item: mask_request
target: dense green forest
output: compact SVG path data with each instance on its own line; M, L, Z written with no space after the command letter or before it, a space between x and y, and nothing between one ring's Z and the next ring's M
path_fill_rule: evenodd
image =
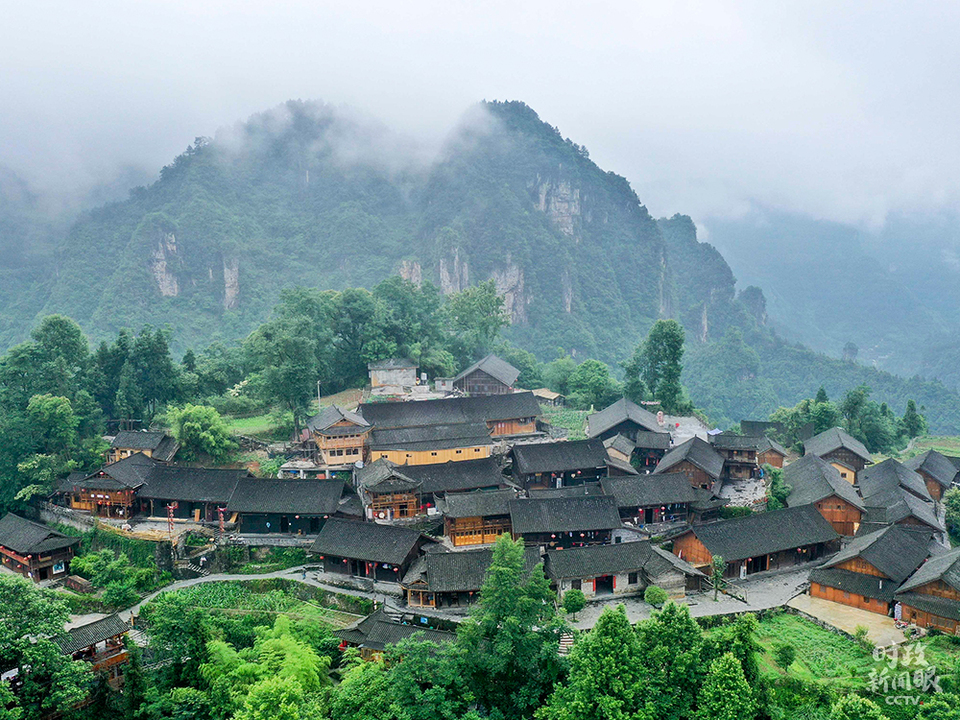
M901 379L855 363L835 360L784 341L769 327L765 293L753 285L738 292L733 272L715 247L699 241L690 217L652 218L624 178L598 168L585 149L563 136L522 102L484 102L466 114L434 161L423 163L408 143L380 125L320 103L291 102L207 138L200 138L149 186L135 188L127 199L88 210L68 230L48 221L27 188L9 178L0 193L0 342L7 346L26 338L41 316L59 312L74 318L94 342L114 339L123 328L170 328L167 339L177 356L191 348L232 348L270 317L284 290L300 287L334 290L373 286L394 274L434 285L444 296L491 279L502 296L509 323L503 337L544 361L596 359L608 365L614 380L622 378L621 366L659 317L678 318L686 330L688 352L682 380L694 402L720 426L762 416L812 395L822 385L834 396L866 383L877 399L899 409L915 398L937 433L960 432L960 398L934 382ZM782 283L766 275L766 291L778 293L798 276L782 248L758 249L752 256L783 267ZM884 314L871 306L862 313L873 329ZM856 284L837 300L856 306ZM429 371L450 365L433 358L424 364Z
M580 634L571 628L540 565L526 572L522 544L504 534L498 541L477 604L447 643L429 642L419 635L387 647L382 660L362 661L356 649L343 649L328 623L274 612L283 596L275 591L247 613L206 610L182 591L164 593L143 608L139 619L151 665L140 648L132 647L123 693L109 692L102 679L91 676L88 664L62 655L49 638L58 634L68 612L55 595L20 578L0 577L0 658L10 667L20 667L23 687L16 697L0 685L8 717L34 720L55 711L73 717L203 720L481 720L737 720L799 718L813 720L956 719L957 715L957 676L941 675L941 693L921 695L923 708L877 705L851 667L866 675L873 665L868 651L840 638L851 677L844 683L836 667L826 678L787 672L800 655L785 636L772 649L778 665L771 668L755 615L694 620L686 606L669 603L632 627L623 608L606 607L592 630ZM576 639L568 656L559 651L563 635ZM231 588L210 586L212 593L228 594ZM71 709L86 696L92 705Z

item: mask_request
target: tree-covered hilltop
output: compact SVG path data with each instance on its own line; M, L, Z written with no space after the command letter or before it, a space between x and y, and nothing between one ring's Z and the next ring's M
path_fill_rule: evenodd
M542 360L595 358L618 370L658 319L675 317L685 328L688 354L682 380L695 404L723 425L768 414L780 406L791 406L823 385L834 395L865 383L894 408L916 398L937 432L960 432L959 398L936 383L896 378L852 363L836 361L782 341L767 325L766 298L757 286L737 291L733 272L716 248L699 240L693 220L683 215L655 220L624 178L596 166L587 153L521 102L484 102L469 110L432 162L425 163L412 143L376 124L340 108L297 100L196 142L164 170L152 185L135 189L128 199L88 211L55 243L26 192L0 194L0 277L13 281L0 287L0 348L25 338L41 316L59 312L74 318L94 342L115 337L122 328L169 327L172 351L234 345L268 320L284 291L296 287L330 290L375 286L392 275L434 284L446 296L491 279L502 296L511 322L504 337ZM605 397L607 382L592 365L588 373L598 386L584 396ZM43 252L11 252L20 241ZM31 232L44 242L26 242Z

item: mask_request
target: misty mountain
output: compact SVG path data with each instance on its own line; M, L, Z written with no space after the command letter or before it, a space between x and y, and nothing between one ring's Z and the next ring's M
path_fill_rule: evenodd
M371 285L396 272L415 282L431 281L448 293L491 278L504 296L512 322L507 337L546 360L565 353L617 363L626 358L658 317L678 317L687 329L689 362L683 379L695 399L719 424L762 415L813 394L822 383L834 396L864 381L900 413L908 397L925 406L935 428L960 429L960 400L936 383L907 382L871 368L831 359L784 341L768 327L767 311L789 306L794 278L744 272L740 279L774 289L770 309L763 291L749 285L738 293L735 274L715 246L700 241L690 217L652 218L625 179L595 165L586 149L564 137L522 102L482 103L466 114L434 158L373 120L320 103L291 102L195 143L161 171L158 181L131 191L129 198L84 212L22 283L19 303L5 305L0 336L6 343L25 337L39 312L72 315L94 339L109 337L122 327L171 326L177 350L239 339L268 317L282 288L300 285L334 289ZM906 308L903 323L925 322L920 303ZM838 301L856 302L857 284L848 282ZM812 320L796 316L797 326L813 328L822 320L815 308ZM793 318L778 314L778 326L787 337ZM756 247L752 257L760 265L774 262ZM835 337L855 342L861 336L838 331ZM863 268L850 268L853 280Z
M711 218L706 223L712 240L720 248L741 281L763 287L772 326L782 335L839 358L849 342L857 347L857 360L895 373L939 378L955 389L960 380L960 217L891 215L881 231L872 233L845 225L782 212L760 210L737 220Z

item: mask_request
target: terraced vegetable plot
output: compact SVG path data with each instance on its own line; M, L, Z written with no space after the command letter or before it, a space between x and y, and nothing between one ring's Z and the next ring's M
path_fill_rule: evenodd
M346 627L363 616L323 607L314 603L300 599L280 589L257 591L248 584L240 581L225 581L204 583L173 591L194 607L233 613L270 613L281 614L300 619L311 619L337 628Z

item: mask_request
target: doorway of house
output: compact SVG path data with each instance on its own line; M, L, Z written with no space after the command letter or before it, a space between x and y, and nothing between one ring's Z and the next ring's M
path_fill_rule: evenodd
M596 596L613 594L614 586L614 576L610 575L597 577L595 581L595 592Z
M289 520L288 516L281 516L280 521L280 532L285 533L289 532Z
M748 559L747 564L747 574L764 571L768 569L768 556L766 555Z

